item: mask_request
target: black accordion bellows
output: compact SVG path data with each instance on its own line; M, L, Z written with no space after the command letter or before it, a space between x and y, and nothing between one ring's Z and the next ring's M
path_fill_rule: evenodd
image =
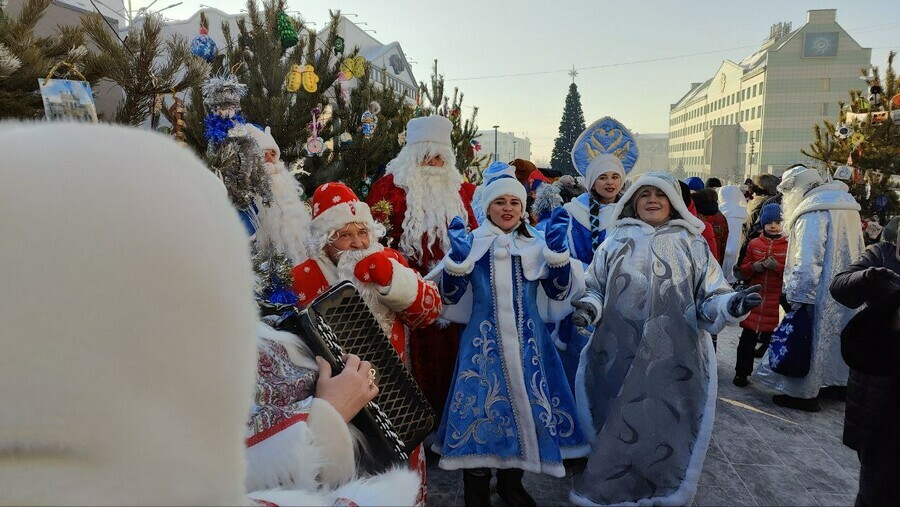
M338 283L315 299L301 313L292 312L278 323L277 328L296 334L304 340L314 353L321 356L331 364L335 375L343 369L342 355L353 354L372 363L378 374L379 395L351 421L365 436L371 457L361 466L370 473L376 473L408 459L408 455L423 441L434 425L435 413L366 304L350 281Z

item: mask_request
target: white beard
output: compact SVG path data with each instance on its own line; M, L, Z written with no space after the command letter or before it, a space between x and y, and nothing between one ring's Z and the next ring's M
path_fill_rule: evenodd
M369 255L382 251L385 247L374 241L367 250L348 250L341 253L337 265L337 274L341 281L348 280L352 282L379 324L385 334L390 338L395 317L395 313L381 302L381 295L378 291L376 283L363 283L356 279L354 272L355 267L358 262Z
M308 258L305 242L311 219L306 207L300 199L301 187L281 161L274 163L264 163L265 168L270 178L273 198L270 207L257 202L259 222L257 233L257 240L262 247L270 243L281 253L290 258L294 265L300 264Z
M442 167L419 166L407 172L402 183L405 187L407 208L402 226L403 232L400 240L399 249L408 256L421 260L423 252L423 238L427 238L427 249L438 244L443 250L445 245L449 245L448 226L454 217L459 216L468 222L468 216L463 202L459 194L462 178L454 167Z

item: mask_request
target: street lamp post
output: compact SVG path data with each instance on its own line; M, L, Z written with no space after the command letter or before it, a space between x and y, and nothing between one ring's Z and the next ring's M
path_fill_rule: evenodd
M493 128L495 131L495 137L494 162L496 162L499 160L498 147L498 131L499 125L494 125Z
M752 169L754 161L755 147L755 142L752 136L751 136L749 145L750 149L750 155L749 166L750 164L749 177L751 177L752 179L753 174L752 173Z

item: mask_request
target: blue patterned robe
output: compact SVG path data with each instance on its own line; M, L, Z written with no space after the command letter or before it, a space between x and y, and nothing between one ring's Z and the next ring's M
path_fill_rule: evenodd
M541 314L569 307L569 297L582 291L581 265L570 266L568 252L551 252L540 237L526 238L515 233L505 234L489 222L473 231L473 250L464 262L458 264L445 257L440 267L441 294L447 305L444 317L468 324L461 337L455 372L443 417L435 438L434 450L442 455L440 466L445 469L474 468L515 468L562 477L566 474L561 460L586 455L589 450L577 419L573 396Z

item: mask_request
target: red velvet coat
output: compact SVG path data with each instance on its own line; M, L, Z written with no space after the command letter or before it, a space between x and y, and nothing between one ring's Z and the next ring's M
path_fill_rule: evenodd
M763 234L749 242L746 254L740 268L743 274L748 277L750 285L761 285L762 304L752 310L749 316L740 323L741 327L755 331L768 333L775 330L779 322L780 299L788 244L787 238L782 236L773 240ZM753 263L764 260L770 256L776 260L777 266L775 270L765 269L761 272L756 272L753 268Z
M398 247L403 231L403 223L407 209L406 202L406 191L394 183L394 177L391 173L376 181L371 188L366 201L372 209L372 213L374 218L389 228L388 235L389 242L387 246L394 248ZM435 244L430 250L426 249L427 243L427 238L422 238L424 255L424 259L409 259L410 265L424 275L436 264L442 260L444 255L440 244ZM478 225L471 207L472 197L475 190L475 185L464 181L460 187L459 193L468 214L468 223L470 230L474 230ZM385 212L381 201L385 201L390 207L390 212ZM434 189L436 193L444 189Z
M717 252L717 246L713 226L708 222L704 221L705 227L701 234L706 241L711 251L715 256ZM697 212L695 203L691 199L688 203L688 209L694 216L703 220L702 216Z
M407 335L404 325L412 329L431 325L439 316L442 308L440 295L435 284L424 280L411 268L405 269L406 273L400 271L408 265L400 252L387 248L383 251L396 262L391 285L392 293L402 290L408 294L393 297L404 301L413 300L406 308L392 308L393 318L390 324L391 332L390 339L401 358L406 362ZM313 259L308 260L292 268L293 288L298 297L298 306L302 308L338 281L334 272L328 265L323 269L325 261ZM354 279L355 283L361 283Z
M411 371L437 415L436 422L440 422L453 375L458 349L458 343L461 327L456 324L435 325L412 331L409 346ZM370 190L367 199L374 218L388 227L388 246L397 247L403 232L403 223L407 209L406 200L406 191L394 183L394 175L388 174L376 181ZM437 243L429 251L426 238L422 238L424 254L423 259L408 259L411 266L424 276L435 265L443 259L445 253ZM470 230L474 230L478 225L471 207L475 186L464 181L458 190L468 215L468 223ZM446 189L433 189L434 193L448 190Z
M719 264L723 264L725 252L729 231L727 219L720 211L714 215L704 215L700 214L699 218L707 224L707 229L711 228L714 236L715 245L710 244L711 250Z

